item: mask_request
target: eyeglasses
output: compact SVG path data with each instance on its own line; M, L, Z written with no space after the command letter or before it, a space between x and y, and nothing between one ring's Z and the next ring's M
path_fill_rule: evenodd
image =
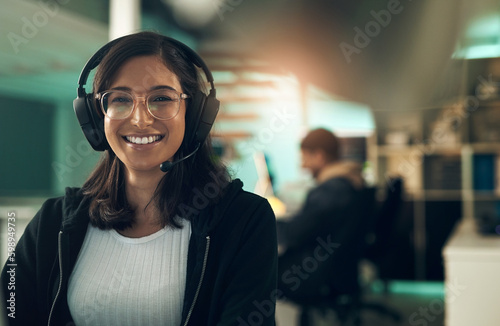
M110 119L117 120L128 118L137 106L140 100L143 100L147 104L148 112L154 117L161 120L166 120L174 118L177 114L179 112L181 100L185 100L189 95L181 93L168 89L160 89L152 92L143 97L138 97L128 92L119 90L107 91L97 94L96 97L100 102L103 113Z

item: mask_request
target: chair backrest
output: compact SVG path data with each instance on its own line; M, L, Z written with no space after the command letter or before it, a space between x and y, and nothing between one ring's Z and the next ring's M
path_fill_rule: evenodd
M375 260L387 250L390 243L396 221L402 205L403 186L403 182L402 178L397 177L389 180L386 189L386 196L380 207L374 217L372 231L374 239L370 245L369 245L365 254L366 258L371 260Z
M343 253L336 257L336 262L332 264L330 273L333 277L333 285L340 289L342 293L356 293L359 289L359 284L358 267L359 263L363 257L366 249L366 237L371 228L374 213L375 213L376 202L375 198L376 188L372 187L367 187L357 192L359 194L351 204L351 215L349 218L350 222L348 228L345 232L346 236L342 242ZM336 283L336 279L342 280L342 284Z
M375 205L375 188L366 188L358 190L351 185L352 192L344 198L336 198L338 204L331 207L336 210L330 213L328 223L322 224L321 232L315 235L315 241L306 246L287 250L280 258L280 270L290 276L297 266L303 268L307 275L300 278L300 286L293 291L288 291L285 296L296 302L305 302L343 294L355 294L359 292L359 271L358 266L365 248L364 241L372 218ZM340 197L344 194L333 194ZM344 179L345 184L350 182ZM279 276L284 283L283 277Z
M363 256L367 246L367 239L370 233L374 231L376 217L378 214L378 210L376 198L377 187L368 187L363 190L361 194L362 206L360 226L360 245L363 252L361 253Z

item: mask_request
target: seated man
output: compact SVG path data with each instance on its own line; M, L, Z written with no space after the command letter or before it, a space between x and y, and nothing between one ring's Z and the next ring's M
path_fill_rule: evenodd
M310 132L301 142L302 166L311 172L317 184L308 194L302 209L295 215L284 221L278 221L278 241L286 250L279 258L278 288L284 296L296 302L310 303L319 296L335 296L344 293L350 293L357 289L358 281L357 263L359 259L360 239L363 235L362 219L366 210L367 203L362 202L364 185L361 165L354 162L342 162L339 158L339 141L334 134L324 129L317 129Z

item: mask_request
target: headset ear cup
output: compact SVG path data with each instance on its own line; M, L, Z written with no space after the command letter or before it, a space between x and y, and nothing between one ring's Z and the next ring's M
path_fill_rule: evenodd
M103 119L99 117L94 107L92 94L85 94L85 96L78 96L73 102L74 110L85 137L89 142L93 149L97 151L103 151L109 147L105 136Z
M89 94L87 97L87 106L89 109L92 121L92 133L95 140L96 146L98 151L103 151L109 148L109 145L106 138L104 128L104 121L103 116L99 115L98 110L95 106L95 99L93 94Z
M193 95L189 109L188 107L189 112L186 112L186 129L185 134L187 147L190 148L197 144L194 144L196 136L196 132L200 121L200 117L202 116L206 99L207 97L203 92L198 91Z
M195 141L198 143L203 143L207 138L214 123L219 110L220 102L216 99L214 90L211 90L209 95L206 98L204 104L199 120L195 134Z

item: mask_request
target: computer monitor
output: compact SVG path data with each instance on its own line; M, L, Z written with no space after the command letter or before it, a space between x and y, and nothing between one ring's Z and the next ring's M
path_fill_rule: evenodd
M263 152L256 152L253 157L258 177L255 187L254 192L255 193L267 199L276 216L278 217L286 215L286 207L284 203L275 196L273 188L272 179L267 159Z

